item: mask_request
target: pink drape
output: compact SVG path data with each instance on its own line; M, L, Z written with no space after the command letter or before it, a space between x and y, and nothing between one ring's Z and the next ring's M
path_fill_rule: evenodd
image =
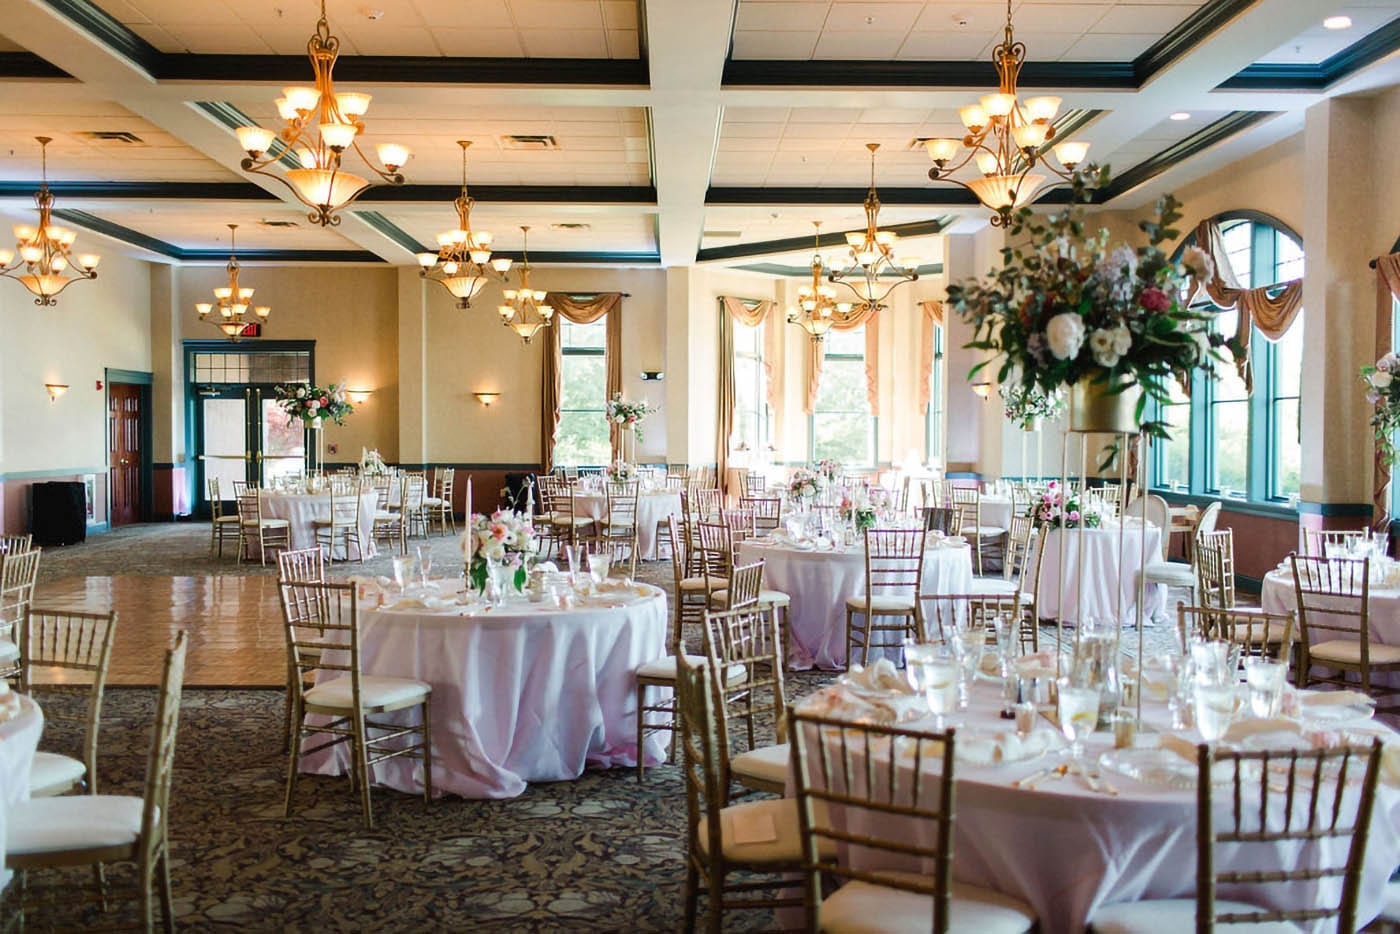
M578 324L590 324L607 315L605 344L606 400L621 390L622 381L621 356L621 293L601 293L584 300L565 292L548 292L546 301L560 317ZM546 343L542 372L541 438L541 471L552 471L555 436L560 419L562 349L558 327L551 327L546 330ZM620 431L610 423L610 435L614 459L618 456L620 448Z
M865 369L868 401L872 415L879 416L879 306L864 305L855 309L847 316L833 322L832 331L849 331L865 325ZM814 340L809 343L807 392L804 410L809 415L814 414L824 356L824 342Z
M773 319L777 304L771 300L747 300L730 296L720 296L721 307L719 339L718 419L716 434L716 463L719 488L723 492L727 492L729 446L733 430L736 393L734 381L734 322L750 327L764 327L763 363L765 372L765 394L769 405L776 414L776 421L781 425L780 390L777 363L781 350L782 331L778 321Z
M922 313L919 400L919 411L926 415L931 401L931 378L935 356L934 339L935 328L945 323L943 302L930 300L918 303Z
M1375 357L1378 359L1392 349L1395 336L1392 332L1392 306L1395 301L1400 301L1400 254L1390 254L1376 258L1377 282ZM1389 512L1392 467L1384 461L1381 452L1377 451L1374 462L1373 483L1373 530L1387 532L1391 518Z

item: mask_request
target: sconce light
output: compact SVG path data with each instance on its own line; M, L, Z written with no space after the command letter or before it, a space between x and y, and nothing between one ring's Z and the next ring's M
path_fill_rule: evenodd
M644 370L641 374L641 379L644 381L660 381L664 379L664 372L659 370Z
M374 390L366 389L354 389L346 391L347 396L353 404L363 404L367 402L372 394Z
M69 388L67 384L46 383L45 388L49 395L52 403L67 392Z
M485 407L491 406L499 397L501 393L494 391L478 391L474 393L475 398Z
M991 383L987 381L978 381L971 384L972 391L984 401L990 397L991 391Z

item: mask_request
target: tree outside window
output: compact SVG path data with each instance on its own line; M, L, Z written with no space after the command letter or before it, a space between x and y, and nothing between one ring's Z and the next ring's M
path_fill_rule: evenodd
M853 330L828 332L824 341L824 357L820 383L813 414L809 420L809 456L813 461L830 458L852 467L874 467L876 460L876 419L870 414L865 373L865 335L862 327Z
M757 454L769 445L771 437L771 414L767 399L767 381L764 354L764 329L768 323L751 328L737 322L733 323L734 339L734 358L733 363L735 398L734 426L730 441L731 451L749 451Z
M562 466L599 465L608 463L611 457L610 437L605 414L606 392L605 346L606 326L605 318L585 326L560 319L554 325L559 327L562 351L561 370L560 418L555 437L554 462Z

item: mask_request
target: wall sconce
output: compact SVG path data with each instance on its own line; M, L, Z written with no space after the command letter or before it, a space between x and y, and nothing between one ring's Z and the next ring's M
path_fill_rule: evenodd
M68 391L69 386L65 384L46 383L45 388L49 395L51 400L51 404Z
M990 397L991 391L991 383L986 381L978 381L971 384L972 391L984 401Z
M641 379L644 381L660 381L664 379L664 372L659 370L645 370L641 372Z
M374 390L366 389L353 389L347 390L346 395L352 403L357 405L367 403Z
M488 407L492 405L500 397L500 393L495 391L479 391L472 393L475 397L483 406Z

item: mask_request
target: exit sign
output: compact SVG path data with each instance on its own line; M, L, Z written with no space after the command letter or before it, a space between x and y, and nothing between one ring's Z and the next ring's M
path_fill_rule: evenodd
M240 338L257 338L261 336L261 327L260 323L247 323L237 335Z

